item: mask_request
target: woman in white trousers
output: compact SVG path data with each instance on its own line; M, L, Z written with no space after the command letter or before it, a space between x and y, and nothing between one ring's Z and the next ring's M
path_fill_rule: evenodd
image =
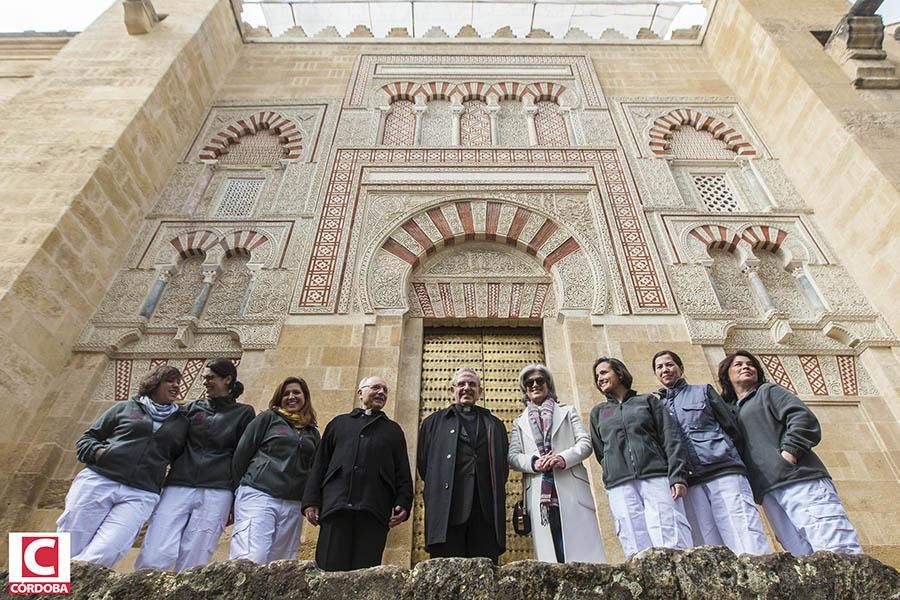
M812 449L821 439L821 428L815 415L799 398L784 387L766 382L760 361L750 352L739 350L729 355L719 364L718 374L723 398L735 407L738 428L742 442L741 450L755 498L762 504L776 537L785 550L795 555L807 555L819 550L846 553L863 553L856 533L825 466Z
M665 386L658 391L667 409L681 429L689 463L688 487L685 502L686 513L692 529L694 545L725 545L738 555L744 553L758 555L771 552L746 474L747 470L738 452L734 439L738 437L735 416L720 395L707 384L698 385L686 383L682 359L674 351L662 350L654 355L652 362L657 379Z
M617 358L599 357L592 368L597 388L606 396L606 400L592 408L590 424L592 442L595 454L603 469L603 477L617 534L627 557L649 547L687 548L691 546L691 529L684 511L683 498L686 494L687 460L679 429L658 398L652 395L638 395L631 387L633 379L626 366Z
M235 500L235 520L230 549L230 559L244 558L260 564L283 559L295 559L299 545L303 518L301 507L302 496L320 437L316 425L316 418L307 384L302 378L289 377L278 386L269 404L270 409L258 415L245 430L234 454L231 470L240 481Z
M207 564L210 560L232 510L236 483L232 476L231 467L234 451L245 429L254 418L255 412L251 406L236 401L244 389L232 359L214 359L207 364L202 374L206 397L190 403L181 409L190 423L185 451L173 464L166 479L161 498L152 516L135 567L182 570Z
M529 365L520 372L519 383L525 408L521 416L514 420L508 458L510 467L523 473L526 509L531 520L535 559L547 562L587 562L598 563L606 561L587 472L583 462L592 452L590 437L583 425L575 407L558 402L552 375L544 365Z
M168 465L183 451L189 425L175 403L178 397L181 374L177 368L163 365L146 374L140 381L138 394L127 401L117 402L97 419L76 443L76 457L87 466L75 478L66 497L64 511L57 521L57 531L71 533L71 558L112 567L128 552L157 502Z

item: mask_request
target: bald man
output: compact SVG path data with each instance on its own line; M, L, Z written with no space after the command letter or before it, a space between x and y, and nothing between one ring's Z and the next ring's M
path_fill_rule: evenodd
M324 571L345 571L380 565L389 529L408 519L413 497L413 487L405 437L400 426L385 415L382 411L388 399L388 385L382 377L374 376L361 380L357 392L359 406L348 414L336 416L327 426L318 447L303 498L303 512L310 524L321 527L316 550L316 563Z

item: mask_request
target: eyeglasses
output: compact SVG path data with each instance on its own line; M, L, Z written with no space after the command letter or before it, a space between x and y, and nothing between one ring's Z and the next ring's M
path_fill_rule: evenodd
M546 379L542 377L538 377L534 378L528 379L524 382L525 387L528 388L535 386L541 387L546 384Z
M380 390L385 392L386 394L388 391L388 387L384 385L380 384L375 384L373 385L365 385L360 388L362 389L369 388L378 391Z
M471 387L472 388L478 388L480 384L475 381L461 381L454 384L453 383L454 387L461 388Z

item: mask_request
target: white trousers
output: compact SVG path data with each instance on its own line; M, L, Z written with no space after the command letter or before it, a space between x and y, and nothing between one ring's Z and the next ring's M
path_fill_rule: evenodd
M828 477L814 480L798 482L771 491L763 497L763 506L776 537L786 551L797 556L807 555L819 550L826 550L843 553L863 553L856 532L838 496L832 481Z
M616 532L625 554L629 557L649 547L663 547L683 549L691 547L691 528L684 511L684 505L681 497L673 502L667 478L659 477L645 480L633 480L607 490L608 499L616 527Z
M296 559L303 522L300 502L278 499L266 493L247 486L239 486L235 498L235 521L230 548L230 559L248 559L258 564L265 564L272 561L286 559Z
M725 545L737 554L749 554L760 555L772 552L764 531L759 513L753 498L751 489L745 476L731 473L701 484L689 486L685 500L685 510L690 523L695 546L708 545Z
M180 571L197 566L205 565L209 562L224 528L233 503L233 493L229 490L169 486L165 488L151 518L135 568L155 568Z
M65 509L57 521L57 531L71 533L71 559L99 564L111 568L128 552L159 499L159 494L135 488L116 482L85 467L74 479L65 499Z

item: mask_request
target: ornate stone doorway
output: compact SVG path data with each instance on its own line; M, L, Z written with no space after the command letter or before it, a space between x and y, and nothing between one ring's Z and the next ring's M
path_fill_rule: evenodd
M520 414L522 407L517 379L519 372L525 365L544 362L544 348L541 330L537 328L482 327L464 328L437 327L424 329L421 387L418 422L434 412L448 405L449 399L448 385L454 372L462 366L472 367L481 374L483 391L481 405L489 409L506 424L509 433L513 420ZM413 530L412 564L428 559L424 546L424 527L423 482L417 478ZM501 564L533 557L531 538L513 534L511 525L507 522L507 551L501 558ZM507 486L507 519L511 513L512 506L521 496L521 474L511 471Z

